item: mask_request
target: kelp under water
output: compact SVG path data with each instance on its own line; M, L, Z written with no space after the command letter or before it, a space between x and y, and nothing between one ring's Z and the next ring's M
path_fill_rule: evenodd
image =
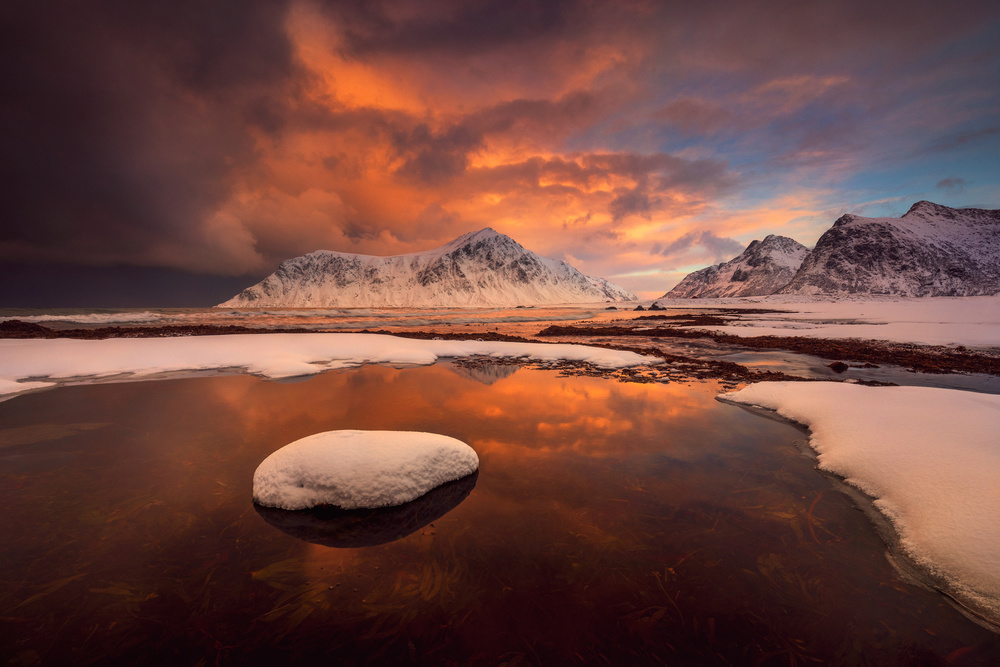
M714 400L718 384L632 384L525 369L500 377L442 365L410 369L370 367L321 375L300 383L278 383L242 376L68 387L0 402L0 492L6 520L0 600L0 644L6 664L161 663L237 664L273 659L285 663L325 657L346 664L455 663L520 664L692 662L789 664L835 662L982 664L1000 662L999 637L965 619L943 597L903 581L884 558L884 547L872 526L801 454L802 432ZM456 437L474 447L482 460L478 477L446 504L453 508L399 539L363 547L331 547L298 538L264 520L250 501L253 469L272 451L307 434L342 428L430 431Z

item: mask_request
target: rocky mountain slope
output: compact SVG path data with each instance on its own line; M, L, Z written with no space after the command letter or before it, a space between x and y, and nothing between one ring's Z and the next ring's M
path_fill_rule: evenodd
M383 257L320 250L282 262L276 272L220 305L224 307L481 307L556 304L635 300L636 296L603 279L589 278L564 262L539 256L527 250L511 238L488 228L461 237L439 248L425 252Z
M729 261L690 273L676 286L660 298L693 298L736 297L769 295L788 284L793 278L809 251L806 247L790 238L769 234L763 241L753 240L742 254Z
M821 237L792 280L777 292L784 294L887 294L913 297L990 295L1000 293L1000 210L955 209L920 200L901 218L868 218L850 214L842 216Z

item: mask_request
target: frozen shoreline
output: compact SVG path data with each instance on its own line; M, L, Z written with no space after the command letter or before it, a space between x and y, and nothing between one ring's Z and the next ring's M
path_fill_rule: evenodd
M899 539L899 550L938 588L995 626L1000 625L1000 487L995 482L995 471L1000 468L1000 396L924 387L868 387L836 383L778 383L759 383L719 397L721 401L764 408L811 429L810 445L818 454L818 468L840 478L872 500L873 507L890 521Z

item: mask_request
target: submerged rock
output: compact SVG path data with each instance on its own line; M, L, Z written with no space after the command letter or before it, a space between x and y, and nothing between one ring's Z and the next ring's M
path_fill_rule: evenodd
M293 442L274 452L262 462L255 472L253 482L253 500L259 505L288 510L327 507L346 509L391 507L407 503L448 482L467 476L478 469L478 455L467 444L448 436L418 432L341 430L319 433Z

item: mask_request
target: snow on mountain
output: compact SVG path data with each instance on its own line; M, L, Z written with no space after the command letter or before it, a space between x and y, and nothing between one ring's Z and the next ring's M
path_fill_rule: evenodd
M410 307L443 306L485 307L635 300L636 296L602 279L591 279L564 262L539 256L527 250L508 236L488 228L462 236L439 248L424 252L384 257L320 250L282 262L276 272L220 305L226 307Z
M1000 294L1000 210L955 209L920 200L901 218L869 218L848 214L841 217L823 234L790 283L777 292L783 294L887 294L903 296L961 296Z
M776 235L768 235L763 241L753 240L742 254L729 261L690 273L676 286L660 298L706 298L760 296L771 294L790 282L810 250L790 238Z
M589 283L604 295L603 301L633 301L637 299L636 295L601 277L585 276Z

